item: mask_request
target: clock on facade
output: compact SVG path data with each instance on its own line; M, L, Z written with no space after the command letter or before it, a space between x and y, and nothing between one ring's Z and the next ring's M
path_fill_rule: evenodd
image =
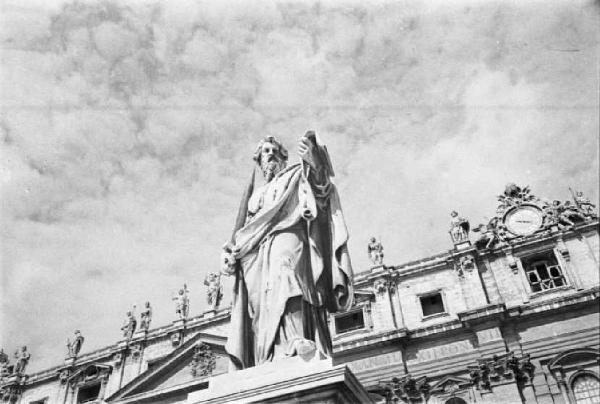
M537 207L533 205L521 205L521 206L514 208L506 213L504 220L507 230L518 236L524 236L532 234L542 226L543 222L543 212Z

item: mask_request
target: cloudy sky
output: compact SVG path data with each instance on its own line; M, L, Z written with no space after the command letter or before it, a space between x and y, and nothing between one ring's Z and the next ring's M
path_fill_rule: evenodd
M20 343L30 346L32 372L62 362L65 340L78 327L86 338L84 352L115 342L121 337L119 328L129 307L150 300L155 310L154 326L164 325L176 318L171 295L186 281L191 292L191 311L194 316L206 309L203 281L206 272L217 270L220 246L229 237L242 191L252 167L251 155L257 142L265 133L281 137L295 157L296 141L308 128L316 130L329 148L351 237L350 250L357 272L367 269L366 244L371 234L383 238L387 264L397 264L449 249L449 212L454 208L476 225L494 213L497 196L508 181L530 186L539 197L567 199L569 185L598 200L598 3L571 1L397 1L393 2L337 1L318 2L226 1L85 1L75 2L6 0L1 2L0 130L1 142L1 268L0 345L12 353Z

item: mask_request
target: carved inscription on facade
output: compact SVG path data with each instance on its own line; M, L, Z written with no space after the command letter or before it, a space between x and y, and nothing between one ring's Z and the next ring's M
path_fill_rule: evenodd
M354 372L360 372L371 369L376 368L397 364L400 366L402 363L402 355L400 351L397 351L388 353L374 356L355 361L348 364L349 368Z
M449 343L445 345L426 348L420 349L417 353L416 351L415 359L417 363L433 361L438 359L452 356L471 351L473 350L472 344L468 341L456 341L458 342Z
M491 329L487 329L476 331L476 333L477 337L480 344L498 340L502 340L502 336L499 328L489 328Z

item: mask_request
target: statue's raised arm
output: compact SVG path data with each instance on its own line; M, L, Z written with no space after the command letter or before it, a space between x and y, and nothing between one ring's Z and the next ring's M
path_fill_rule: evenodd
M326 146L318 142L316 135L314 131L309 131L299 139L299 154L302 160L311 167L318 176L324 178L329 178L334 176L334 173L330 159Z

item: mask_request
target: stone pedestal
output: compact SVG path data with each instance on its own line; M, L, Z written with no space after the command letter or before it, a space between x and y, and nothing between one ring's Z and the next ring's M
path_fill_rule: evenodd
M468 240L464 240L466 241L456 242L455 241L454 245L455 250L459 250L458 251L467 249L471 247L471 242Z
M186 324L186 319L177 319L173 321L173 326L176 328L185 328Z
M74 365L76 358L77 357L68 357L66 358L65 359L65 366L70 367Z
M345 365L333 366L331 359L305 361L297 356L243 370L227 373L209 379L209 385L207 389L190 393L185 404L240 403L325 403L329 404L356 403L373 403L367 392Z
M133 339L140 339L144 340L147 338L148 330L143 329L139 329L141 330L136 331L133 337Z

